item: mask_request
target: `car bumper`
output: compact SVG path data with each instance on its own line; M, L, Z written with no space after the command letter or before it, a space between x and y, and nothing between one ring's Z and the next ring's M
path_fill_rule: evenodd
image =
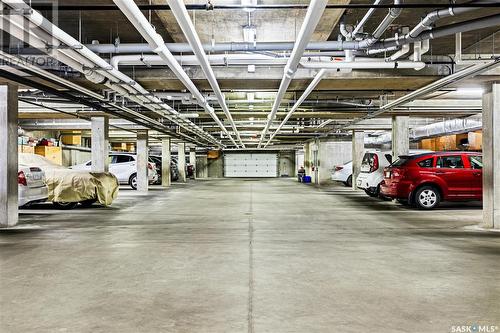
M392 182L388 184L384 182L383 181L380 187L380 192L383 196L391 198L406 199L409 197L411 190L411 182L406 182L403 181L399 182Z
M346 175L338 172L334 172L331 176L331 178L333 181L342 182L346 182L348 178Z
M46 186L37 187L35 188L31 188L23 186L18 186L18 207L24 206L30 203L39 202L43 202L47 200L48 196L48 190Z
M357 178L356 181L356 186L357 188L365 190L370 188L371 187L368 182L368 175L363 173L360 173Z

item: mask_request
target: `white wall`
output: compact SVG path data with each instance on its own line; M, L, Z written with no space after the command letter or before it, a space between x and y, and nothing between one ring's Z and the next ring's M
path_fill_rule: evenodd
M320 141L319 146L318 154L319 166L319 184L323 184L331 180L331 173L333 168L338 165L342 165L348 161L352 160L352 141Z

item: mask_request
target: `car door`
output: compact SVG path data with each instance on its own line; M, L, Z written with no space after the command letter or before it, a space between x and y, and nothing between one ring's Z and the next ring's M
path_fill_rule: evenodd
M469 163L470 181L470 187L471 191L472 199L477 200L481 200L483 193L483 181L482 172L483 164L481 155L467 155L467 159Z
M470 181L469 177L464 177L466 174L464 157L460 154L454 155L443 155L437 157L435 175L441 179L446 185L448 189L448 197L451 199L468 198L471 196L470 187Z
M125 183L129 181L130 176L135 172L135 161L132 155L112 155L110 166L110 172L114 174L118 179L121 183Z

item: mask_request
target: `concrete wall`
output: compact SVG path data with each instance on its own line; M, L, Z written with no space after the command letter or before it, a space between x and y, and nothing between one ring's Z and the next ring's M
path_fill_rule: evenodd
M222 154L220 154L219 158L215 159L207 159L207 170L208 178L223 178L224 159Z
M319 176L319 183L322 184L331 180L331 173L333 168L338 165L341 165L351 160L352 160L352 141L320 141L319 146L318 152Z
M202 155L204 156L197 156L196 159L196 178L207 178L208 176L208 160L206 155Z
M296 163L295 151L280 151L278 154L278 173L279 177L294 177L296 174L296 170L295 161Z
M324 184L330 181L332 169L337 165L341 165L351 160L352 158L352 141L342 141L329 139L331 140L319 140L318 143L317 159L318 177L318 184ZM314 183L314 173L312 169L314 162L314 151L313 147L316 143L313 141L308 141L304 147L304 166L306 170L306 174L312 176Z

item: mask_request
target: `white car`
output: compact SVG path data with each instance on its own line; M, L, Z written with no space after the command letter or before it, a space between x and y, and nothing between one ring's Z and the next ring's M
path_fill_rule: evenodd
M45 173L39 167L19 165L18 172L18 206L20 207L27 206L34 203L45 202L48 198L48 189L45 182Z
M352 186L352 161L349 161L343 165L339 165L335 167L332 171L331 179L338 182L342 182L345 186L350 187Z
M113 153L109 155L110 159L109 172L116 176L120 184L129 184L135 191L137 188L137 172L136 155L124 153ZM151 159L148 163L148 175L149 183L152 184L158 180L158 173L157 173L155 164ZM91 170L91 160L84 163L72 166L71 169L80 170Z
M384 168L389 166L392 162L392 151L370 151L365 153L362 162L360 173L356 181L357 188L364 190L368 196L378 197L380 193L380 185L384 179ZM427 150L410 150L410 155L414 154L431 152Z

